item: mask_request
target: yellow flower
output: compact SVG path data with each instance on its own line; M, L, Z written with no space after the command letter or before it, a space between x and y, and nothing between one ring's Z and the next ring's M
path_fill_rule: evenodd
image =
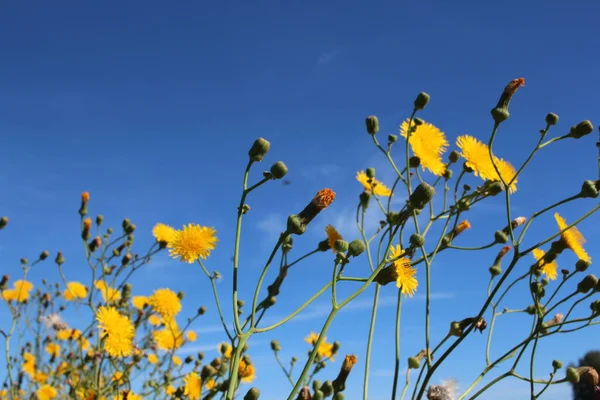
M196 332L190 330L186 332L186 337L188 341L193 342L197 340L197 336Z
M43 385L37 390L36 395L38 400L51 400L57 397L58 394L56 389L49 385Z
M156 326L160 325L162 321L161 320L158 316L154 315L151 315L148 319L149 323L154 326Z
M241 378L241 382L246 383L250 383L256 378L255 373L255 369L252 363L246 363L245 360L241 359L239 363L238 374Z
M49 343L45 348L46 351L50 356L55 357L55 358L60 356L61 346L56 343Z
M216 236L216 231L210 227L205 227L194 224L190 224L177 231L171 244L170 255L174 258L179 258L181 262L193 263L200 258L206 259L214 248L218 240Z
M216 383L214 379L210 379L206 382L205 387L208 391L212 390L216 387Z
M396 247L390 245L390 251L389 260L401 257L394 262L395 271L397 276L396 281L397 288L400 288L402 294L409 297L412 297L416 291L418 286L418 282L416 278L416 269L411 266L411 260L408 258L402 256L403 251L400 245L396 245Z
M449 144L444 133L440 131L437 127L429 123L424 123L416 127L410 135L409 142L411 148L413 152L420 160L420 164L423 170L427 169L437 176L442 176L446 170L446 166L442 160L442 156ZM401 124L400 131L401 135L406 138L408 135L408 129L409 121L408 119ZM412 127L415 127L414 120Z
M363 171L358 171L356 177L356 178L363 186L365 190L371 192L377 196L388 197L392 194L390 189L385 186L385 185L374 178L371 179L367 177L366 173Z
M11 301L24 302L28 300L30 295L30 292L33 288L33 284L27 281L23 280L18 280L13 283L14 289L5 289L2 293L3 298L7 301Z
M107 285L105 281L99 280L95 282L95 286L101 293L103 301L107 303L117 301L121 299L121 294L118 290Z
M154 364L158 363L158 356L157 358L156 354L149 354L147 357L149 363Z
M176 235L176 230L165 224L159 223L154 226L152 233L158 243L165 243L169 246L175 237Z
M494 162L501 175L498 174L491 159L488 146L472 136L466 135L462 135L457 138L456 144L461 150L461 155L466 161L466 165L473 170L474 176L479 176L482 180L501 181L500 176L507 183L515 177L516 171L510 163L494 156ZM519 179L514 179L509 188L510 193L516 192L516 185Z
M337 240L342 240L342 237L335 228L331 225L327 225L325 229L327 236L327 241L329 246L335 254L336 252L335 248L334 250L334 245Z
M582 246L586 243L586 239L584 237L575 226L574 226L561 234L561 241L565 247L573 251L578 258L587 262L591 264L591 258ZM564 229L568 226L566 220L557 213L554 214L554 215L560 231Z
M30 353L27 352L23 354L24 364L23 362L22 370L32 378L35 376L35 360L36 362L35 356Z
M71 336L71 332L73 332L69 329L62 329L57 331L56 332L56 338L59 340L69 340Z
M182 360L177 356L173 356L172 359L173 364L176 366L180 366L182 362Z
M110 356L117 357L122 357L130 355L133 350L133 338L135 334L135 330L133 324L128 317L121 315L114 307L99 307L97 314L98 327L102 338L104 342L104 349L108 352Z
M48 376L44 373L40 371L36 371L34 375L34 381L38 383L47 383L48 379Z
M145 296L133 296L132 301L133 306L137 309L142 310L145 306L145 305L149 304L149 299Z
M231 345L227 343L221 343L218 348L219 350L225 358L230 359L232 355L232 350L233 350Z
M133 393L128 391L124 391L123 393L113 397L113 400L143 400L142 397ZM95 399L95 397L91 397L91 399Z
M313 332L311 332L308 337L305 338L304 341L313 346L315 345L317 341L319 336L317 333Z
M191 400L196 400L200 399L201 395L202 387L201 380L197 373L192 372L185 376L183 380L185 385L184 390L184 394Z
M64 374L68 369L69 365L66 361L62 361L56 369L55 374L56 376L60 376Z
M317 353L319 357L331 359L331 361L334 361L332 357L333 357L333 344L326 342L326 336L322 342L319 346ZM312 346L313 346L317 343L319 335L315 332L311 332L308 337L305 338L305 341Z
M159 313L165 319L173 317L179 313L181 309L181 303L176 293L169 289L157 289L149 299L149 303L153 310Z
M548 279L552 280L556 280L557 276L557 269L558 267L556 261L553 261L549 263L546 263L542 260L546 253L542 250L537 248L532 251L533 257L538 261L542 272L546 275Z
M172 396L176 391L176 388L170 385L169 386L165 388L165 392L168 396Z
M164 329L157 331L153 331L153 337L155 342L159 349L164 350L174 350L182 346L184 341L182 332L180 330L175 321L167 323Z
M87 297L87 288L82 284L78 282L69 282L66 289L63 294L66 301L71 301L79 299L83 299Z
M116 371L113 375L111 380L114 382L121 383L123 380L123 373L120 371Z

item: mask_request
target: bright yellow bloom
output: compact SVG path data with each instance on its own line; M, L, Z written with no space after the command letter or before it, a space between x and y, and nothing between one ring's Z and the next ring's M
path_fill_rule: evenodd
M334 250L334 245L337 240L342 240L342 236L338 232L332 225L327 225L325 229L327 236L327 241L329 246L335 254L336 252L335 248Z
M156 354L149 354L147 357L149 363L154 364L158 363L158 358Z
M216 387L216 383L214 379L210 379L206 382L205 387L208 391L212 390Z
M35 360L36 362L35 356L30 353L27 352L23 354L24 364L23 362L22 370L32 378L35 376Z
M56 343L49 343L45 348L46 351L50 356L55 357L55 358L60 356L61 346Z
M356 178L363 186L365 190L371 192L377 196L388 197L392 194L390 189L385 186L385 185L374 178L371 179L367 177L366 173L363 171L358 171L356 177Z
M564 245L566 247L573 251L578 258L587 262L591 264L591 258L582 246L586 243L586 239L584 237L575 226L574 226L561 234L561 241ZM566 229L568 225L566 220L557 213L554 214L554 215L560 230Z
M156 326L160 325L162 322L161 320L158 316L154 315L150 315L148 319L148 321L151 325Z
M121 299L121 294L118 290L107 285L105 281L99 280L95 282L95 286L101 293L103 301L107 303L117 301Z
M69 282L66 289L63 294L65 299L68 301L71 301L79 299L83 299L87 297L87 288L82 284L78 282Z
M231 345L227 343L221 343L218 347L219 350L225 358L230 359L232 355L232 350L233 350ZM221 350L225 349L224 350L224 351Z
M51 400L57 397L58 395L57 390L51 386L49 385L43 385L37 390L36 395L38 400Z
M142 310L145 306L145 305L149 304L149 299L145 296L133 296L132 301L133 306L137 309Z
M194 224L190 224L177 231L171 245L170 255L174 258L178 258L183 262L192 263L196 262L199 258L206 259L215 247L218 240L216 236L216 232L214 228L201 226Z
M488 146L472 136L466 135L462 135L457 138L456 144L461 150L461 155L466 161L466 165L473 170L474 175L479 176L482 180L497 181L501 181L500 175L506 184L516 176L516 171L510 163L504 160L494 156L494 162L500 173L499 175L495 168L490 155ZM519 179L514 179L509 188L510 193L516 192L516 185Z
M47 383L48 379L48 376L44 373L40 371L36 371L33 378L35 382L44 384Z
M181 308L181 303L179 298L176 293L169 289L157 289L149 299L149 303L153 310L160 314L163 318L167 319L171 318L175 316L180 312Z
M122 357L130 355L133 350L133 338L135 334L135 330L133 324L128 317L121 315L114 307L99 307L97 314L98 327L102 338L104 342L104 349L108 352L110 356L117 357Z
M116 371L113 375L111 380L114 382L121 383L122 383L123 379L123 373L120 371Z
M326 342L326 336L318 347L317 353L319 357L324 358L331 359L329 360L334 361L333 356L333 344ZM306 339L305 337L305 341L312 346L313 346L317 343L319 335L312 331Z
M546 263L542 260L546 253L542 250L537 248L532 251L532 254L541 267L541 271L545 274L548 279L552 280L556 280L557 276L557 269L558 267L556 261L553 261L549 263Z
M184 342L183 338L183 334L177 325L175 321L167 323L164 329L157 331L153 331L153 337L155 342L159 349L164 350L173 350L178 348L182 346Z
M182 363L182 362L181 358L177 356L173 356L172 359L173 364L176 366L180 366Z
M183 380L185 385L184 390L184 394L191 400L197 400L201 398L202 385L201 380L197 373L192 372L185 376Z
M125 392L123 393L113 397L113 400L143 400L142 397L131 392ZM95 399L95 397L90 398L93 399Z
M172 396L176 391L177 389L174 387L170 385L169 386L165 388L165 392L168 396Z
M190 330L186 332L186 338L189 342L193 342L197 340L197 335L195 331L192 331Z
M246 363L244 359L241 359L239 363L238 374L241 378L241 382L246 383L250 383L256 378L254 365L249 363Z
M442 176L446 170L446 166L442 160L442 156L449 144L445 135L440 129L429 123L424 123L415 127L414 120L412 126L417 128L410 134L409 143L413 152L420 160L420 164L423 170L427 169L437 176ZM408 129L409 121L408 119L402 123L400 130L401 135L406 138L408 135Z
M18 280L13 283L14 289L5 289L2 293L3 298L7 301L11 301L24 302L28 300L30 296L30 292L33 288L33 284L27 281L23 280Z
M411 259L404 257L402 257L403 251L400 245L396 245L396 247L390 245L390 253L388 258L391 260L401 256L393 264L395 268L395 272L397 276L396 281L396 286L400 289L402 294L409 297L412 297L416 291L418 286L418 282L416 276L416 269L411 266Z
M168 247L174 239L176 235L176 230L166 224L158 223L154 227L152 232L157 242L166 243Z

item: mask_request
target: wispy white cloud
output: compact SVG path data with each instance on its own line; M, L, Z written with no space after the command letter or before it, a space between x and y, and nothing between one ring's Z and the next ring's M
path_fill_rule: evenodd
M265 216L264 218L257 222L256 226L259 230L265 234L265 242L271 243L279 238L279 235L285 230L286 224L286 218L283 214L272 213Z

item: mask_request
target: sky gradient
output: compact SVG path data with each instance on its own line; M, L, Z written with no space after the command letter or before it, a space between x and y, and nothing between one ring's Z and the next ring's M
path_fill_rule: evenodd
M299 212L320 188L330 187L338 193L335 203L314 220L305 235L296 238L291 260L313 249L324 236L324 226L332 223L349 241L359 237L353 218L361 186L354 178L356 171L375 166L378 178L391 186L393 173L364 130L364 118L372 113L379 117L381 138L398 131L399 124L409 116L415 96L423 90L431 95L431 103L419 116L446 132L453 150L456 137L466 133L487 141L493 122L489 113L508 81L521 76L527 80L511 102L511 118L502 124L493 150L519 167L536 143L548 112L556 112L561 119L548 136L560 136L581 120L600 121L598 105L600 29L596 21L600 6L597 2L521 1L474 2L290 1L175 2L5 2L0 9L0 215L8 215L11 225L0 233L0 272L18 277L20 257L34 258L43 250L64 252L68 279L90 281L79 239L79 195L85 190L91 192L90 214L104 214L107 225L117 227L125 216L137 224L136 247L140 253L152 244L151 228L157 221L177 226L192 222L217 228L219 244L205 265L223 275L219 290L230 319L231 262L236 211L248 149L257 136L269 139L272 146L267 158L252 171L251 182L256 182L274 161L283 160L289 168L290 185L272 181L250 196L251 212L245 217L241 251L241 298L249 300L259 274L289 214ZM596 133L579 140L564 140L541 151L519 179L518 191L512 196L513 214L529 217L536 210L579 191L584 179L598 179ZM432 276L432 344L445 336L450 322L475 314L485 297L489 267L499 247L485 252L443 252L435 261ZM201 303L210 310L194 327L199 333L197 345L182 352L206 351L208 357L215 356L218 343L224 340L207 280L197 266L180 263L161 253L147 269L133 278L134 294L148 294L159 286L185 291L184 310L193 313ZM252 338L250 353L257 366L256 382L266 400L280 399L289 392L289 385L273 360L268 342L276 337L281 342L284 361L295 355L302 360L309 348L302 340L312 330L318 330L328 313L329 297L325 295L289 324L276 331ZM362 399L362 378L372 290L368 290L337 317L326 337L342 342L341 355L320 379L334 379L343 354L356 353L359 361L349 380L346 399ZM388 400L392 381L396 290L391 284L382 289L373 350L369 400ZM265 319L272 323L290 313L330 278L333 253L322 253L291 269L277 303ZM554 358L570 363L597 346L597 326L569 335L557 335L540 342L537 377L546 378ZM472 334L434 377L434 383L453 377L464 390L484 367L485 335ZM467 217L474 227L459 238L460 245L485 245L506 222L501 198L474 207ZM424 290L403 305L402 360L424 348ZM498 356L526 333L531 320L512 314L499 319L492 354ZM492 388L482 399L526 398L529 386L508 380ZM600 220L597 214L581 224L591 258L599 258ZM558 230L550 213L531 226L525 247ZM597 200L585 199L558 210L571 222L597 204ZM524 308L530 299L524 284L505 302L508 308ZM365 276L369 269L364 255L347 266L349 275ZM44 276L58 280L54 265L46 263L31 275L36 284ZM561 384L548 390L547 400L565 399L570 388ZM570 253L559 257L559 267L572 268L576 260ZM380 218L373 206L367 228L372 233ZM392 155L403 161L402 145ZM402 205L402 193L398 193L393 204ZM480 181L471 175L467 181L475 186ZM424 270L418 276L424 289ZM8 311L0 306L3 322Z

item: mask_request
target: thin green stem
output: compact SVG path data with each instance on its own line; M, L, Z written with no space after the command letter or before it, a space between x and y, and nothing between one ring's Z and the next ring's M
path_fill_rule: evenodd
M392 399L396 399L396 393L399 375L400 363L400 324L401 318L402 296L402 291L398 288L397 301L396 317L395 332L395 357L394 374L392 390Z
M251 323L251 327L256 327L255 319L257 308L258 299L262 285L267 273L270 266L276 254L286 237L290 235L287 231L280 235L279 239L267 261L262 271L255 289L252 306Z
M200 259L198 259L198 262L206 276L207 276L211 283L213 294L217 308L220 319L224 329L231 342L234 338L230 333L225 320L221 307L215 282L215 278L210 274Z

